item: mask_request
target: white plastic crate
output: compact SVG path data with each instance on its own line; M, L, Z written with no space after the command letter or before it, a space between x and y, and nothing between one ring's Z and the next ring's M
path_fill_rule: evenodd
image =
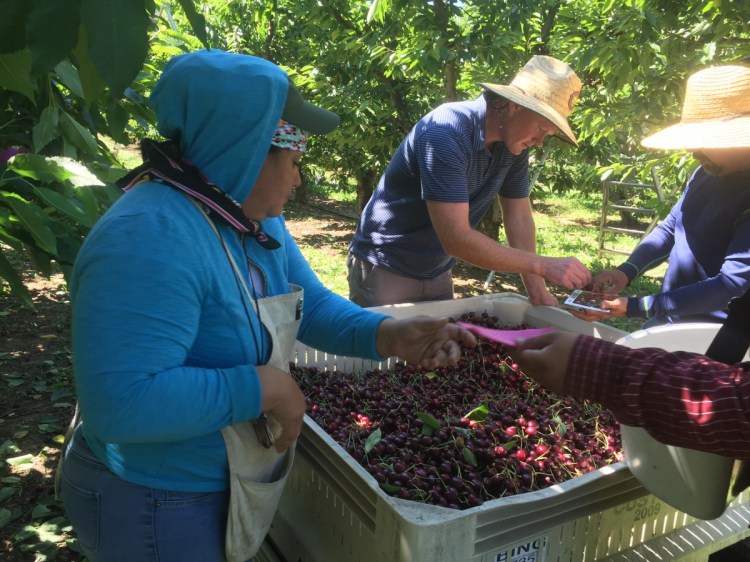
M278 556L276 547L271 542L268 538L262 544L260 549L253 558L253 562L283 562L283 560Z
M702 522L678 512L645 491L633 476L624 461L546 489L490 501L477 507L460 511L390 497L381 490L376 481L312 420L306 417L297 450L297 456L268 539L287 562L586 562L596 560L636 561L659 560L706 561L709 554L748 535L750 512L747 492L735 501L720 519ZM525 322L535 327L551 326L616 341L626 333L601 324L582 322L563 310L530 306L526 298L513 294L498 294L436 303L424 303L376 308L400 318L420 314L457 317L466 311L487 312L510 326ZM391 361L380 363L325 354L297 343L296 354L297 363L350 372L386 367Z

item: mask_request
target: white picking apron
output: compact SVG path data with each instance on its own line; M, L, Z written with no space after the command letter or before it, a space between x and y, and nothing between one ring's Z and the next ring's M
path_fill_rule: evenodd
M225 555L228 562L245 562L257 553L270 527L293 462L296 440L285 453L278 454L272 444L273 438L264 445L260 443L261 430L269 431L276 438L280 433L280 425L270 416L263 415L262 420L242 422L222 429L229 463L230 496L225 543ZM302 317L303 290L299 285L289 284L289 293L257 299L250 292L246 281L247 269L243 274L213 222L199 203L193 199L189 198L210 225L223 247L242 289L271 338L272 352L267 364L288 373L293 348Z
M230 497L225 546L228 562L245 562L257 553L269 529L294 459L295 442L286 452L279 454L273 445L268 448L262 445L252 420L223 428L222 432L228 455L230 479ZM258 312L262 323L269 332L272 343L272 354L267 364L287 372L302 315L303 289L297 285L289 284L290 293L257 300ZM280 426L271 415L267 416L268 426L275 437L279 436Z

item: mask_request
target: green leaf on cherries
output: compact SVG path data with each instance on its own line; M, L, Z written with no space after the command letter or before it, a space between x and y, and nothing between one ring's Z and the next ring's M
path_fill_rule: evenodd
M399 487L389 484L385 483L381 483L380 486L385 492L391 493L395 493L399 491L400 489Z
M486 420L489 411L486 405L481 405L468 413L464 416L471 420L482 422Z
M424 376L429 379L432 379L438 376L436 372L432 371L425 373L425 375Z
M372 449L382 438L382 434L380 428L378 428L372 433L368 436L364 446L364 450L365 454L369 454Z
M463 452L464 459L465 459L467 463L471 464L473 466L477 466L477 462L476 458L474 454L470 449L466 448L464 448L462 452Z
M416 415L424 424L434 430L440 430L441 426L440 422L435 418L429 414L424 412L417 412Z
M565 436L567 429L565 424L561 418L559 417L561 416L555 416L552 421L553 421L557 424L556 433L561 436Z

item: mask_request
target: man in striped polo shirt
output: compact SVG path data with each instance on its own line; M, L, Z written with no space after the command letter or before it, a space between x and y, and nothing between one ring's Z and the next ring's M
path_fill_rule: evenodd
M576 257L554 258L537 255L535 229L529 197L528 148L541 145L546 137L554 134L576 146L577 141L566 119L580 93L581 82L569 65L549 56L534 56L508 85L482 84L484 93L472 101L445 103L422 118L401 143L364 210L350 247L348 260L350 299L365 307L453 298L452 267L458 259L489 270L520 273L532 304L557 305L557 299L548 292L544 280L571 289L585 287L591 280L590 272ZM496 196L500 196L507 246L474 230Z

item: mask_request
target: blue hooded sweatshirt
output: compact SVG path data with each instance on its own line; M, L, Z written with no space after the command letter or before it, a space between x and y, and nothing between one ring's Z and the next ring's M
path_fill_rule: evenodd
M208 223L184 194L160 183L145 181L124 194L95 225L78 255L71 281L73 354L76 386L82 413L84 437L97 457L119 477L139 485L177 491L219 491L227 488L228 464L220 428L258 417L261 405L261 392L256 365L265 365L270 353L270 340L238 284L226 254ZM169 62L150 98L162 135L179 141L185 156L214 183L240 203L247 198L261 169L287 98L288 75L274 64L255 57L212 50L180 55ZM262 221L262 229L282 244L277 250L264 249L249 235L242 239L234 229L216 222L238 265L253 262L263 274L266 296L287 293L290 281L305 289L303 317L298 339L309 346L338 354L379 359L375 346L376 330L385 316L366 311L325 288L312 271L279 216Z

